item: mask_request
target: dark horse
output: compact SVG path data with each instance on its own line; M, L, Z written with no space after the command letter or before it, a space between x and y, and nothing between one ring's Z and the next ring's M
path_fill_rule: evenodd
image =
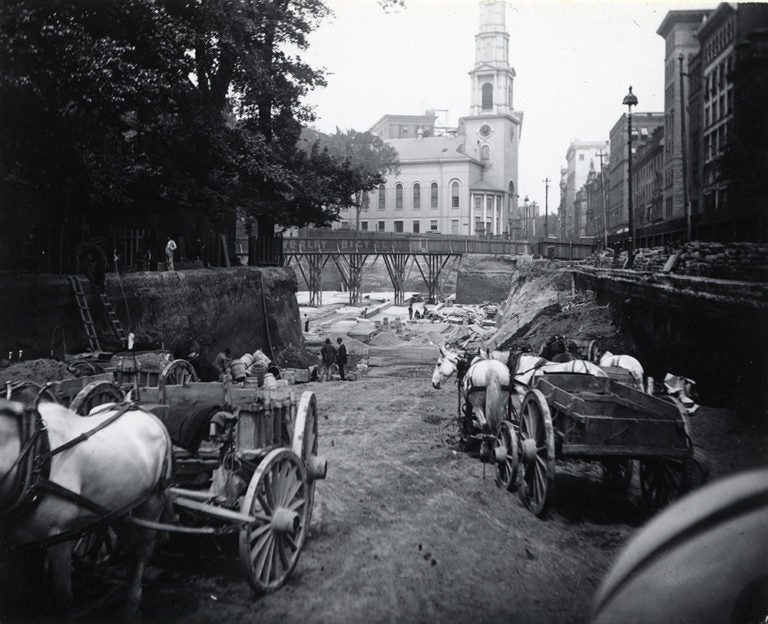
M575 342L564 335L557 334L550 337L541 348L539 355L547 361L559 363L583 359L580 354L579 349Z

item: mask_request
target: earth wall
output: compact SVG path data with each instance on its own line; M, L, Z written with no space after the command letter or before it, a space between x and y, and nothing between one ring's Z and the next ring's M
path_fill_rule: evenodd
M299 310L296 299L297 283L294 271L283 268L238 267L163 272L139 272L121 276L107 275L106 289L118 318L125 329L135 334L137 350L167 349L179 355L194 339L212 358L219 351L229 346L235 356L261 349L269 355L271 346L278 366L305 366L309 359L303 343ZM10 351L15 362L21 349L24 358L49 357L63 358L64 354L85 352L89 347L72 290L65 276L45 274L0 274L0 285L7 298L0 308L0 356L7 358ZM112 351L124 350L112 331L103 307L89 282L83 279L88 302L103 350Z

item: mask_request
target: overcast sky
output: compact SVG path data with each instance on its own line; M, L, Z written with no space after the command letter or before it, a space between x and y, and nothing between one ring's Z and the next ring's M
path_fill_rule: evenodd
M544 177L550 177L550 208L559 200L559 171L571 140L607 140L610 129L625 110L621 102L631 84L639 102L637 112L663 111L664 77L664 40L655 32L669 9L715 8L717 3L695 2L602 2L530 0L506 3L506 19L510 40L510 62L516 72L514 108L525 112L520 147L519 192L544 205ZM384 114L423 114L426 109L447 109L447 124L453 126L469 112L470 82L468 74L475 62L474 37L479 28L479 0L407 0L403 10L384 12L375 0L326 0L336 14L310 36L310 50L303 57L313 66L328 69L328 86L311 93L306 102L316 107L318 129L329 133L339 128L366 131Z

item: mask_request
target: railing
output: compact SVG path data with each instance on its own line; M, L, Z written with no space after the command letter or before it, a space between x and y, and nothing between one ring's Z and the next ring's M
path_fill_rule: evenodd
M343 237L335 232L331 236L287 237L283 239L283 250L284 254L299 253L372 253L433 254L478 254L515 255L528 252L528 244L523 241L511 241L503 239L491 239L467 237L432 235L419 236L409 235L394 235L390 233L370 233L360 232L356 235L350 235L347 231Z

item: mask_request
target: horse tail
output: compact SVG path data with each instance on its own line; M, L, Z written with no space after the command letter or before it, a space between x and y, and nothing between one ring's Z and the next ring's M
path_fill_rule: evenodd
M488 374L486 390L485 413L488 423L489 433L495 435L501 422L506 418L507 412L507 399L502 391L500 375L496 370L490 370Z

